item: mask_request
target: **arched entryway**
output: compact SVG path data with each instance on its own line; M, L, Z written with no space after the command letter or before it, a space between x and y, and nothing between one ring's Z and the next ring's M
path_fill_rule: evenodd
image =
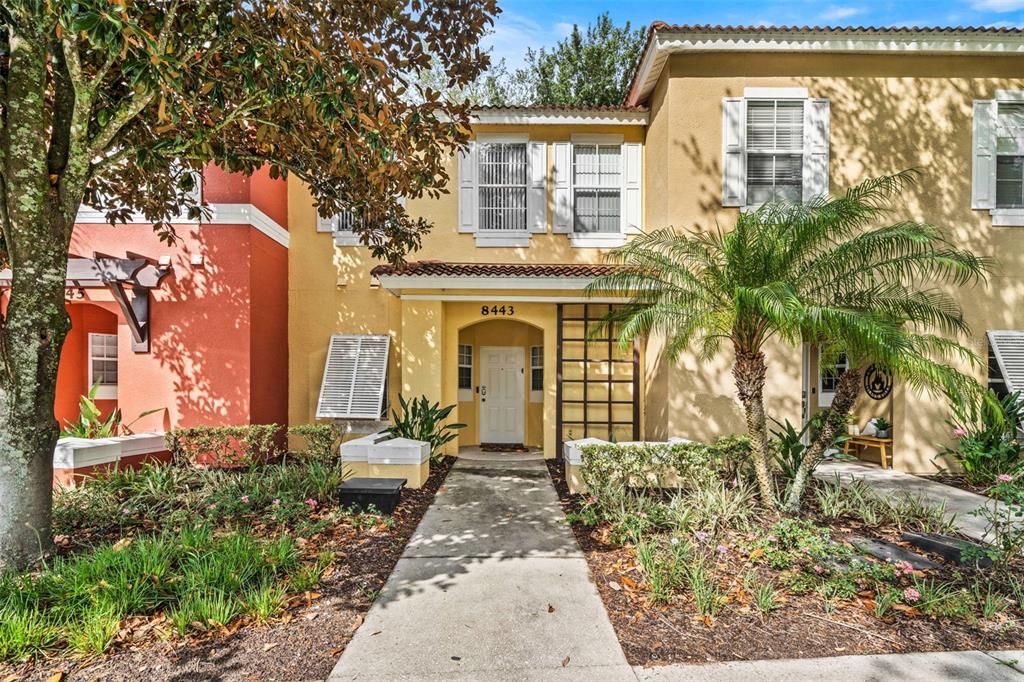
M96 386L96 404L105 416L117 407L118 361L118 317L115 313L97 304L70 302L66 305L71 323L71 328L64 343L59 366L54 411L55 415L62 427L66 421L78 418L80 397L88 394L92 385Z
M544 439L543 425L544 411L544 334L541 328L519 320L495 319L475 323L458 330L458 390L459 418L467 425L459 437L460 446L482 446L494 450L542 447Z

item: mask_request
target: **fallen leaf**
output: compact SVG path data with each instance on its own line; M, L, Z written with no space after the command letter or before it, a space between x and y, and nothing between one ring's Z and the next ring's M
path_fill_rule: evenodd
M570 662L570 658L571 657L567 656L563 659L561 666L562 664L562 667L566 667L569 663Z
M53 673L47 678L47 682L61 682L64 678L66 674L62 671L58 671Z
M620 580L621 580L622 584L628 588L634 590L638 588L638 583L629 577L627 576L621 576Z
M278 644L280 643L272 642L270 643L266 643L263 647L263 651L266 652L280 645Z
M609 581L608 584L610 588L616 591L620 591L622 589L620 584L614 581Z
M112 546L113 551L117 552L122 550L132 544L134 538L126 537L119 540L115 543Z
M756 548L750 553L749 557L751 560L755 560L763 556L765 552L763 548Z
M548 613L554 613L556 609L555 608L553 605L549 604L548 605Z
M364 620L364 616L360 615L355 618L350 629L353 632L359 628L362 624Z

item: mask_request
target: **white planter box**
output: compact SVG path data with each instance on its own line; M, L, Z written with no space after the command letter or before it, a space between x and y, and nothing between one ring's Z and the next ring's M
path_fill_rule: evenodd
M69 437L59 439L54 452L53 469L74 469L116 462L125 457L159 453L167 450L163 433L151 432L101 439L89 439Z
M413 464L418 465L428 460L430 456L430 443L404 438L395 438L372 445L369 449L367 457L368 464Z
M342 443L340 447L340 454L343 462L367 462L370 449L379 442L388 438L382 431L364 436Z
M586 438L568 441L563 444L563 456L566 463L579 466L582 462L582 448L588 445L594 445L609 444L609 442L598 438L590 437Z

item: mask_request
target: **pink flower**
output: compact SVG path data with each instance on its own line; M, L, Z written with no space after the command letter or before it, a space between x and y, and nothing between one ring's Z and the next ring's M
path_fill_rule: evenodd
M241 500L241 502L246 504L249 503L249 499L250 499L248 495L244 495L240 498Z
M728 552L728 548L724 545L720 543L717 547L717 551L720 555L724 555Z
M305 499L305 504L310 507L311 511L317 508L319 504L316 499L310 498L306 500Z
M53 542L58 545L66 545L70 543L70 538L66 535L58 534L53 537Z
M953 431L953 437L961 438L967 435L967 431L962 427L956 427Z
M709 533L702 531L694 531L694 535L697 540L702 542L707 540L709 537Z
M130 515L130 510L126 508L122 508L120 512L124 515Z
M816 574L823 574L826 572L824 567L820 565L816 565L812 567Z
M273 500L272 501L272 506L274 506L276 507L280 505L280 500L276 498Z
M914 603L920 600L921 596L920 592L912 587L907 587L903 592L903 600L909 603Z
M1008 474L1001 474L997 476L997 480L1001 482L1005 483L1013 481L1013 477Z
M908 575L912 574L914 570L912 564L906 561L897 561L894 566L894 574L898 577L902 575Z

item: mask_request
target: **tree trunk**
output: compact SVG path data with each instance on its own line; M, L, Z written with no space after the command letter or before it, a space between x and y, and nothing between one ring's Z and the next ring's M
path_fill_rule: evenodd
M52 458L59 431L53 412L57 373L62 345L70 326L64 298L68 246L77 206L61 206L59 181L48 171L47 146L50 129L45 112L47 69L45 34L22 35L12 28L9 37L9 75L7 83L7 118L2 140L3 161L3 230L13 274L9 300L0 325L0 573L28 565L47 549L51 540ZM74 187L71 196L82 196L82 187Z
M848 416L859 394L861 383L861 373L859 369L850 368L839 378L828 417L816 438L807 449L789 489L784 509L791 513L799 513L803 495L813 468L823 455L825 451L846 428Z
M748 433L751 441L751 448L760 495L764 503L774 508L779 504L775 494L774 483L768 464L768 438L763 393L766 374L766 364L763 352L753 352L736 347L735 351L736 357L733 373L739 399L744 408Z

